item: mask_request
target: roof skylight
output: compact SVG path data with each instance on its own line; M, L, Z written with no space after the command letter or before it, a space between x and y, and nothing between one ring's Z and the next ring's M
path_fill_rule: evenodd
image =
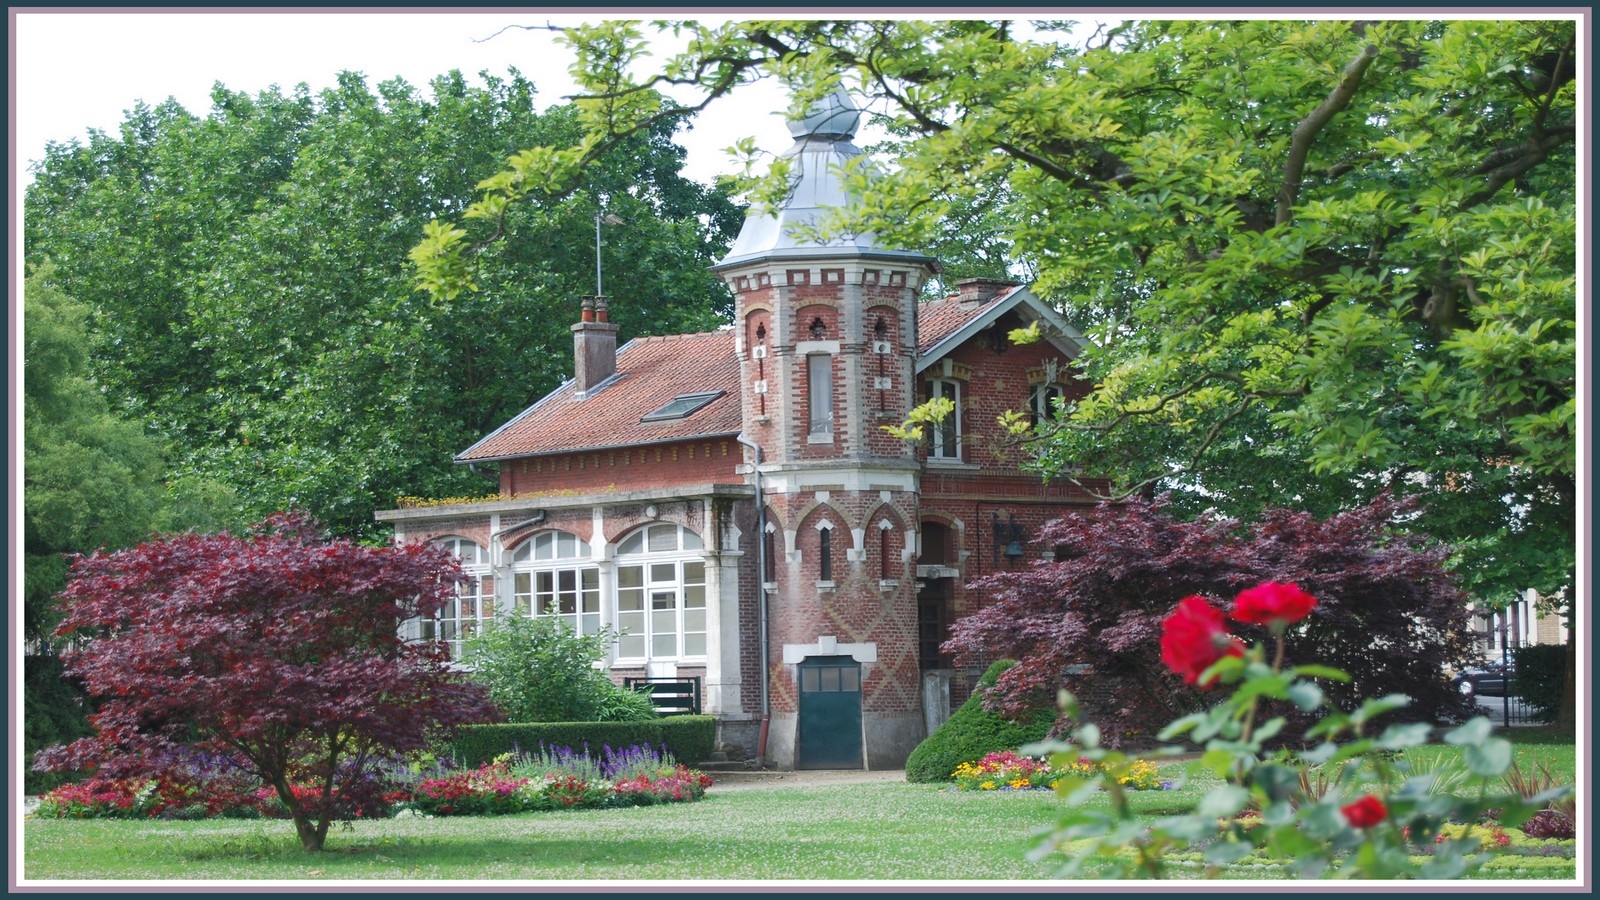
M722 396L726 391L714 391L679 395L664 405L642 417L639 422L647 423L676 420L685 418Z

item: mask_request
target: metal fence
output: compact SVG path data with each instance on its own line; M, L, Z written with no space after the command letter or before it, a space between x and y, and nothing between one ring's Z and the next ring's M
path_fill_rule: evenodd
M628 677L624 679L625 687L637 691L648 691L658 715L665 716L690 714L699 715L701 708L701 678L697 677L669 678Z

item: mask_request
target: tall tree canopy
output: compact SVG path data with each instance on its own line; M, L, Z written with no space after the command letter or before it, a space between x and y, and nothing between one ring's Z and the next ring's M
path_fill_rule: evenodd
M127 546L145 538L156 528L163 509L162 459L160 445L145 434L137 422L116 415L88 372L87 308L54 286L47 266L29 274L24 281L23 487L24 639L36 649L44 650L57 621L51 598L66 584L67 554Z
M371 513L403 496L482 495L491 485L453 463L451 457L571 374L571 337L580 295L594 292L595 217L600 205L626 221L605 236L605 287L624 335L714 328L728 312L728 293L705 269L724 252L742 217L726 193L681 178L682 150L669 141L675 122L643 128L595 164L579 190L558 204L522 205L502 223L505 252L479 270L476 287L443 304L414 289L406 257L430 219L463 211L481 179L523 146L578 141L580 118L570 105L535 111L535 87L514 72L476 87L456 72L433 80L430 97L398 79L370 89L362 76L347 73L325 92L271 90L252 96L216 87L209 116L197 117L173 102L133 108L118 134L49 147L25 198L26 255L53 261L58 282L92 309L94 373L122 408L147 420L172 443L178 489L220 485L236 497L235 524L297 504L345 535L377 535Z
M1478 596L1498 600L1529 586L1548 594L1571 584L1575 560L1576 25L1564 20L1128 22L1084 42L1065 24L967 20L664 23L687 44L642 77L649 43L636 23L612 22L565 31L590 97L577 101L585 137L570 148L521 153L465 215L493 221L523 201L571 192L603 149L652 123L684 115L764 75L790 84L799 110L844 83L905 138L887 176L851 175L859 199L824 228L875 231L901 246L937 246L951 211L977 212L1038 276L1035 287L1095 339L1082 361L1097 390L1036 439L1040 470L1053 477L1111 477L1120 497L1157 485L1178 489L1176 505L1248 516L1285 504L1320 514L1355 507L1384 490L1430 499L1413 526L1457 543L1463 574ZM416 252L421 282L438 289L467 277L489 236L468 228L435 226ZM696 85L700 100L671 105L652 90L663 83ZM751 193L769 203L788 187L781 167Z

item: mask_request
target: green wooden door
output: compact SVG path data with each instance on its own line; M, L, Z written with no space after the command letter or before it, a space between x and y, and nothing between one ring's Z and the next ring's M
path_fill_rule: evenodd
M857 769L863 767L861 727L861 665L849 656L809 657L798 665L799 690L797 768L842 768Z

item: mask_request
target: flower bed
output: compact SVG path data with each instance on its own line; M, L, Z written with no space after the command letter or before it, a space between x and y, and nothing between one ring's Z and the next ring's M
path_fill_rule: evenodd
M670 755L637 745L618 752L606 747L600 759L562 748L530 754L509 754L477 769L452 771L439 765L420 772L416 767L391 766L382 784L375 784L359 798L350 797L353 818L380 818L408 808L427 815L493 815L538 810L630 806L699 800L712 782L708 776L675 762ZM279 818L288 814L275 789L241 777L239 771L190 766L160 779L93 779L61 786L42 796L33 816L40 818ZM320 798L320 787L292 785L296 798Z
M1050 790L1064 777L1088 778L1106 770L1084 757L1063 766L1053 767L1049 762L1019 755L1013 751L992 752L976 763L964 762L951 774L953 790L1001 791L1006 790ZM1155 765L1147 760L1135 760L1116 775L1117 783L1131 790L1155 790L1170 789L1173 785L1160 779Z

